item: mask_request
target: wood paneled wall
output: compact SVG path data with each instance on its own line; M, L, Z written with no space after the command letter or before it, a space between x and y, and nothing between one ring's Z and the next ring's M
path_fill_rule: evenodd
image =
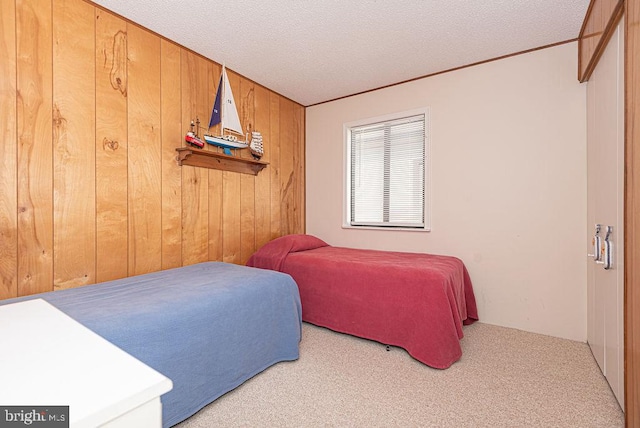
M211 260L243 264L255 250L268 241L284 234L304 232L304 107L228 70L245 131L258 130L263 134L267 167L256 176L176 164L176 148L184 145L184 136L192 120L199 118L202 125L207 124L221 71L221 66L85 0L7 0L0 3L0 299L83 285ZM245 149L238 155L249 157Z

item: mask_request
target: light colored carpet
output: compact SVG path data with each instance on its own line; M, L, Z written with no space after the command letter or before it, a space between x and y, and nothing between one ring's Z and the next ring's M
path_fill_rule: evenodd
M414 360L403 349L391 347L389 352L383 344L345 335L304 323L299 361L279 363L241 385L177 426L181 428L237 427L565 427L624 427L624 415L596 364L587 344L480 323L464 327L463 358L446 370L432 369Z

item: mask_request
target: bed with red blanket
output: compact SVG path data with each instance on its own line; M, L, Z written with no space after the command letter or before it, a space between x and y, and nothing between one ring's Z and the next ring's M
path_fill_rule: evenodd
M269 242L250 257L247 266L279 271L291 275L298 285L302 304L302 320L337 331L403 348L418 361L435 368L445 369L459 359L463 353L459 342L463 335L462 325L470 324L479 319L471 281L463 262L455 257L413 253L393 252L334 247L311 235L288 235Z

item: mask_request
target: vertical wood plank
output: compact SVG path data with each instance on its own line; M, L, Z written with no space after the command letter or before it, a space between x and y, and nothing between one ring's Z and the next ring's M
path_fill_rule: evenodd
M306 233L306 108L300 105L301 122L299 144L299 149L301 152L301 160L298 172L298 176L301 181L302 194L300 196L300 202L301 208L300 213L301 225L302 229L299 233Z
M249 258L256 250L255 197L255 176L247 174L240 174L240 225L241 233L240 264L245 264Z
M223 261L222 208L223 198L222 171L213 169L208 171L209 189L208 201L209 229L209 260L214 261ZM208 80L208 88L210 110L212 108L221 72L221 67L214 63L210 63L208 71L209 75ZM220 135L219 131L220 125L217 125L209 131L214 135ZM206 117L208 123L209 117Z
M280 103L280 170L281 174L280 178L281 198L281 226L283 235L296 233L296 202L295 198L296 194L296 183L294 173L294 141L295 137L294 124L294 106L293 102L287 99L281 98Z
M26 295L53 290L53 221L52 114L52 13L50 1L34 0L18 0L16 4L17 72L17 112L18 158L17 169L18 183L17 190L18 212L18 296Z
M228 69L229 79L236 102L240 119L244 133L241 140L249 142L250 134L254 129L254 83L244 78L229 70ZM247 148L236 152L236 156L247 159L253 158Z
M82 0L61 0L53 2L53 35L54 41L53 64L53 132L54 164L54 288L69 288L94 283L96 278L96 214L95 191L95 8Z
M183 265L188 265L209 260L208 252L209 240L208 233L208 171L202 168L182 166L182 249ZM208 68L205 60L190 52L183 50L182 55L182 125L187 129L190 122L199 119L201 128L208 126L208 119L207 110L209 109L207 92L208 88ZM202 137L202 128L198 133Z
M242 213L241 208L241 178L239 173L223 171L223 261L231 263L242 264L241 225L241 217ZM240 92L240 79L238 75L229 70L227 70L230 85L236 99L236 106L238 103L238 95ZM241 156L244 150L240 150L234 155Z
M256 250L255 199L255 175L241 174L240 178L241 218L240 216L241 240L240 264L245 264L249 258ZM243 128L248 135L254 130L254 101L255 95L253 83L241 77L240 82L240 115ZM251 158L250 150L246 149L240 151L245 158Z
M162 177L161 170L160 95L160 38L153 34L134 25L127 24L128 40L128 133L129 139L128 183L129 269L129 276L160 270L162 265L162 226L160 217L161 209L161 187Z
M625 251L625 306L624 310L625 316L625 418L627 427L640 427L640 354L640 217L638 213L640 209L640 0L626 0L625 41L625 130L626 134L625 143Z
M223 261L223 221L222 217L223 203L223 171L217 170L210 170L208 173L208 181L209 195L208 199L209 235L209 261Z
M223 171L223 181L222 179L223 194L222 215L224 227L223 228L223 262L241 264L240 226L241 205L239 196L241 187L239 173Z
M260 248L270 240L271 215L270 211L271 189L270 170L272 166L268 166L266 170L264 170L257 175L255 179L255 221L256 249ZM268 163L270 160L271 137L270 126L270 96L268 90L260 86L256 85L255 90L255 98L254 102L255 110L255 130L261 132L263 139L264 156L260 159Z
M180 147L187 131L182 129L181 104L181 47L162 39L161 44L161 106L162 174L162 270L182 266L182 193L181 189L182 171L176 160L175 148Z
M16 113L16 44L15 1L5 1L0 3L0 299L16 297L18 292L17 283L17 172L16 166L17 146Z
M67 288L94 283L96 267L95 232L96 219L95 192L95 44L94 7L80 0L66 0L53 3L53 35L54 41L53 64L53 129L54 169L54 288ZM84 77L78 80L77 75Z
M270 128L269 151L269 160L270 164L267 170L269 170L271 187L270 204L271 224L270 228L271 234L270 239L274 239L282 235L281 216L281 210L282 198L280 182L281 171L280 170L280 96L272 92L270 95Z
M96 185L96 281L101 282L126 277L128 273L128 207L127 188L128 176L127 105L127 30L125 21L103 10L96 8L96 122L95 161Z
M305 233L305 175L304 171L305 155L305 108L297 104L294 104L294 139L293 143L294 161L294 170L293 174L295 182L294 209L295 229L295 233Z

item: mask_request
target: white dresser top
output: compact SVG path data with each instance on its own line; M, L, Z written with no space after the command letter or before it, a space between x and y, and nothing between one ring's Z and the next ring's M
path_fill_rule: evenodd
M0 405L7 406L69 405L70 427L94 427L109 421L172 389L172 381L93 332L42 299L36 299L23 302L0 306Z

